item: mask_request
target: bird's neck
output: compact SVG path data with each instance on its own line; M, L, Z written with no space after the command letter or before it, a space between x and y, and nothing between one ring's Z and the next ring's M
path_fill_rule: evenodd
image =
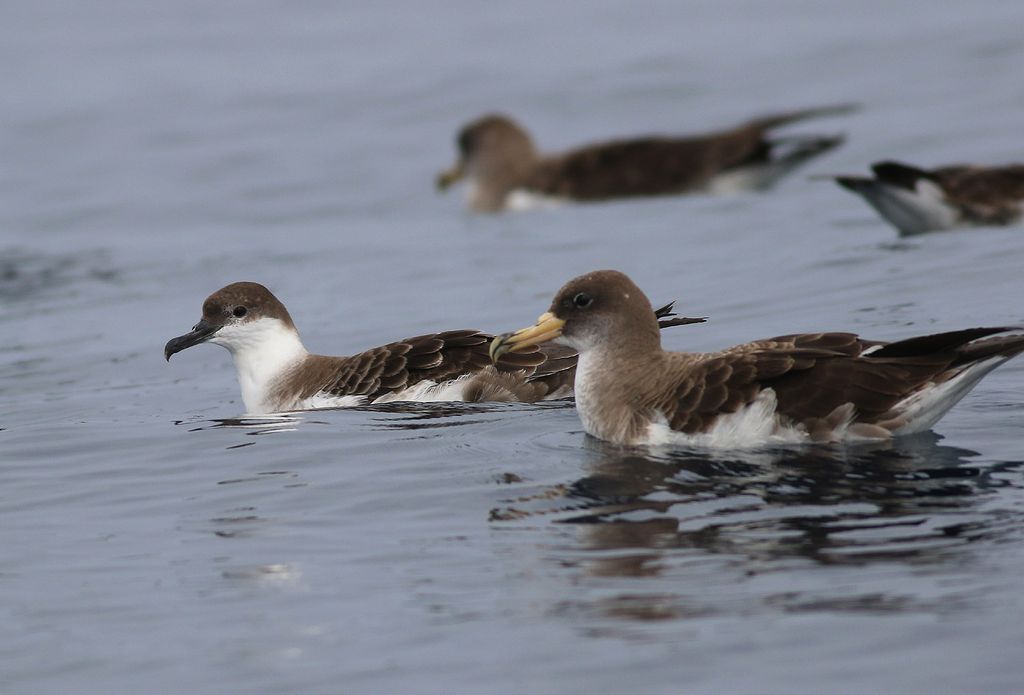
M659 373L665 353L659 348L634 352L617 349L584 351L579 357L574 387L577 410L586 431L597 438L613 441L629 441L637 437L646 420L646 409L649 400L646 386L657 386L649 375Z
M251 414L273 412L290 409L290 404L281 402L273 395L281 390L275 387L278 381L295 369L297 365L309 355L295 330L275 320L274 325L270 325L242 344L227 346L232 355L236 368L243 401L247 412Z

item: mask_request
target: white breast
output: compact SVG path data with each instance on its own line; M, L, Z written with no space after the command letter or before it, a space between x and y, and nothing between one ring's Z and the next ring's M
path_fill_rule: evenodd
M600 388L597 384L596 374L597 362L589 350L579 355L574 382L574 393L577 412L585 430L589 433L600 438L611 439L601 433L603 429L602 425L595 417L600 397Z
M235 325L228 325L219 330L210 341L228 349L233 358L243 399L247 412L253 414L280 411L294 406L273 402L270 398L271 387L278 378L293 368L298 361L305 359L308 355L296 331L274 318L261 318L257 320Z

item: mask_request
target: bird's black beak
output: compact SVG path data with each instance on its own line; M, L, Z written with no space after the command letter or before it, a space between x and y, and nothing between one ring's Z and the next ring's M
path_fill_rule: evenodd
M164 351L165 359L169 361L170 357L174 354L188 348L206 341L210 339L222 326L213 325L201 319L193 328L189 333L174 338L167 342Z

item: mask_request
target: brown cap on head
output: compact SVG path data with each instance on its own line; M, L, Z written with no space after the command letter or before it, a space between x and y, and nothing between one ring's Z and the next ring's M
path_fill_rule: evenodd
M457 138L457 143L461 156L466 158L478 152L499 147L515 147L532 152L534 148L533 142L526 130L511 118L500 114L489 114L469 123L461 129Z
M456 141L460 157L454 166L438 175L437 182L438 187L442 191L468 174L511 181L527 172L537 158L536 149L528 133L511 118L497 114L490 114L477 119L464 126L459 132Z
M286 308L267 288L260 284L252 282L237 282L226 286L210 295L204 302L202 317L189 333L171 339L165 346L165 359L169 360L171 355L208 340L227 324L243 324L263 318L271 318L279 320L286 326L294 330L295 326Z
M632 348L642 344L660 347L660 336L658 323L650 303L643 291L625 274L615 270L599 270L574 278L564 285L556 295L549 310L554 315L566 322L561 334L575 343L581 341L590 342L629 343Z
M260 318L275 318L281 321L287 326L294 328L294 324L285 306L263 285L253 282L237 282L228 285L210 295L203 303L203 320L213 324L222 325L232 319L256 320Z
M591 348L612 349L620 348L635 352L661 349L658 320L645 294L623 273L613 270L601 270L574 278L560 289L547 312L533 326L496 338L491 347L492 358L497 358L506 352L519 350L538 343L557 338L581 352Z

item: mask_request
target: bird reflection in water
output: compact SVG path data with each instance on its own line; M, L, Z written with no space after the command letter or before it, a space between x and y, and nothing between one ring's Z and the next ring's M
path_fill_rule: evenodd
M235 429L246 430L248 434L258 436L278 433L295 431L303 420L300 413L284 413L256 416L243 416L232 418L221 418L197 421L191 420L177 420L173 424L191 426L189 432L222 429Z
M731 583L734 588L763 574L774 591L755 597L756 591L736 589L726 601L753 600L762 606L781 603L784 610L902 610L914 602L901 594L895 583L860 587L857 569L888 562L915 571L963 560L973 542L1011 532L1014 521L984 508L984 501L998 488L1019 484L1020 461L970 464L977 452L939 444L939 436L929 433L879 446L811 447L724 453L694 450L659 451L616 447L588 438L589 474L569 484L509 501L510 506L492 511L492 521L541 518L577 526L571 542L554 550L559 563L586 577L659 579L652 584L619 584L620 593L576 605L575 610L595 611L605 616L646 620L707 614L710 582ZM830 583L840 578L858 588L845 591ZM778 591L779 586L802 586L806 591Z
M384 414L386 417L380 418L374 429L389 430L415 430L444 428L479 424L507 417L510 411L532 414L549 409L566 409L574 407L572 399L560 399L531 404L525 409L521 404L511 403L423 402L394 402L349 408L353 410ZM401 417L390 417L395 414Z

